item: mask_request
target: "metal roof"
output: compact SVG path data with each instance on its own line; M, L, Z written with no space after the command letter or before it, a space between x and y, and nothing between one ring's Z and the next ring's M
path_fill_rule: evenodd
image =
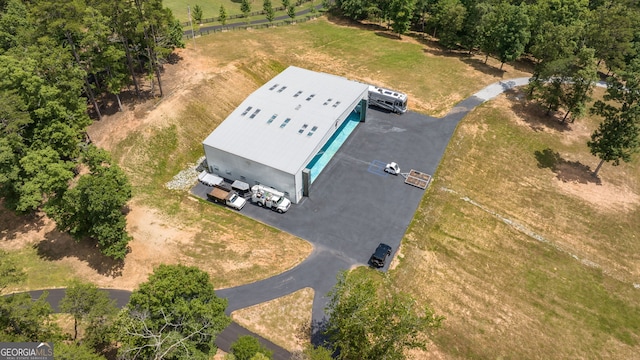
M335 122L353 103L367 96L368 85L337 76L290 66L250 95L202 142L204 144L283 171L294 175L304 167L309 156L318 146L326 134L335 130Z

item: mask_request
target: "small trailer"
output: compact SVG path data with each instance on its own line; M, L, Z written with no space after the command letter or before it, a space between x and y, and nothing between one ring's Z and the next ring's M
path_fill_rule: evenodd
M369 105L378 107L396 113L401 114L407 112L407 95L400 92L371 85L369 86L368 97Z
M205 170L203 170L198 176L198 181L207 186L215 186L220 184L224 182L224 179L220 177L213 174L209 173Z

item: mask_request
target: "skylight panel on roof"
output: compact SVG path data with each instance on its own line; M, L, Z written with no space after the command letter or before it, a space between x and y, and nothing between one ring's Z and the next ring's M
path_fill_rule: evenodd
M312 95L308 95L310 96L306 98L306 101L310 101L314 96L315 98L315 94L310 94Z
M241 115L241 116L245 116L252 108L252 106L250 106L246 108Z
M296 92L293 96L293 97L297 97L301 94L302 94L303 91L300 91Z
M269 88L270 91L275 89L275 88L279 86L279 84L274 84L273 86Z
M317 126L313 126L312 128L307 134L308 137L312 136L318 128Z
M255 118L257 114L262 110L260 109L256 109L250 116L251 119Z
M334 103L333 107L336 108L341 102L340 101L336 101L336 103Z
M268 119L267 124L271 124L275 119L278 115L277 114L273 114L269 120Z
M280 93L284 91L287 87L288 86L283 86L276 92Z
M332 100L332 98L330 98L326 100L323 104L324 105L328 105Z
M290 118L286 118L282 124L281 123L280 128L284 128L290 121L291 120Z
M298 131L299 135L300 133L301 135L308 126L308 124L304 124Z

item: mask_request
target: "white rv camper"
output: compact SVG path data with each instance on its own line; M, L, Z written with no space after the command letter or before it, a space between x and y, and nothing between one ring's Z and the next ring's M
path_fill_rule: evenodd
M407 109L407 95L403 93L370 85L369 88L369 105L376 106L380 108L386 109L395 113L405 113Z

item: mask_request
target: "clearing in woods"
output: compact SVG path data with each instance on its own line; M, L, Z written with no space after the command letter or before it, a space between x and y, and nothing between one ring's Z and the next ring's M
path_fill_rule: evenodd
M631 358L637 355L640 330L638 290L632 284L640 282L639 242L640 192L638 161L616 167L604 166L599 180L589 176L597 160L589 154L585 144L598 119L579 119L571 125L558 125L556 120L541 115L535 106L526 104L517 90L479 107L463 119L409 229L390 271L395 286L428 303L447 320L429 345L428 354L412 352L414 359L426 356L450 359L477 357L541 358L592 357ZM499 72L499 63L491 60L485 65L481 56L469 56L444 52L427 39L395 38L376 25L359 25L323 18L291 27L214 34L176 51L177 63L167 64L163 75L165 98L128 103L125 113L114 112L89 128L94 143L108 150L129 175L135 190L127 218L132 250L123 263L114 263L91 248L57 231L45 216L17 217L3 210L0 216L0 247L19 259L30 275L27 282L9 290L64 286L73 276L105 287L133 289L160 263L180 263L199 266L210 273L217 288L243 284L279 273L300 263L311 251L311 244L210 204L194 200L184 192L166 190L162 185L202 155L201 141L251 92L290 64L408 92L410 110L443 116L454 104L497 80L527 76L525 64L507 65ZM272 337L292 350L299 346L287 332L308 320L309 315L292 309L311 308L309 293L263 307L241 310L233 316L270 338L269 332L281 332ZM268 326L274 316L263 318L261 314L281 314L296 316L281 331ZM549 240L545 244L504 222L506 218ZM599 265L589 267L569 254Z

